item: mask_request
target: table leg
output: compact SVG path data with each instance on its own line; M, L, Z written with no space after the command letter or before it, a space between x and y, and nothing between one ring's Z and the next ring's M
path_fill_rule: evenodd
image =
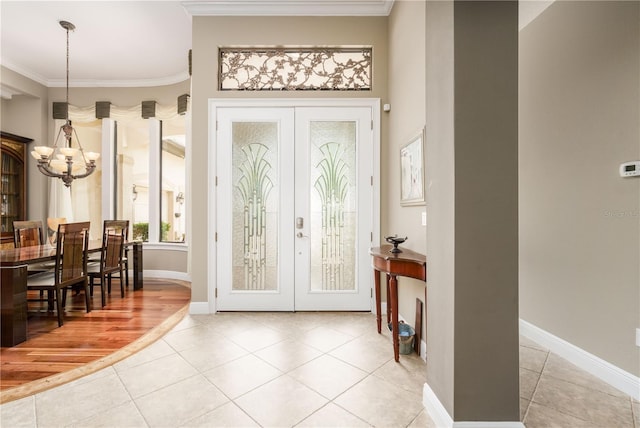
M390 275L389 286L389 292L388 301L390 301L392 322L392 331L394 354L395 361L398 362L399 358L398 319L398 302L397 281L397 277L394 275Z
M378 270L374 269L374 280L375 294L376 314L377 328L379 335L381 332L381 324L382 320L381 311L381 307L380 284L380 274Z
M143 246L142 242L134 242L132 252L133 250L133 289L138 290L143 288Z
M4 267L0 269L1 273L1 333L0 338L1 346L6 347L11 347L27 340L27 265L15 267Z
M386 287L387 303L387 307L386 320L388 325L391 321L391 315L390 317L391 311L391 301L389 295L390 297L390 285L389 287L391 275L390 274L386 274Z

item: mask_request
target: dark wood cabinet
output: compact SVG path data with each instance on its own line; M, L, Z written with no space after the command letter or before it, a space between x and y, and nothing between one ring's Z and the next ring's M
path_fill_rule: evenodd
M13 220L26 220L26 158L27 144L33 140L8 133L1 132L0 189L0 247L13 247Z

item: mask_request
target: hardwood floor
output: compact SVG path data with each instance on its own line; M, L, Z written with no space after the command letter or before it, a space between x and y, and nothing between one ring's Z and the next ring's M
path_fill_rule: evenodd
M120 297L118 281L114 281L112 294L108 296L106 306L101 309L99 286L95 290L93 301L93 311L86 313L83 293L75 295L68 294L63 327L58 327L56 312L48 312L46 302L29 302L27 341L13 347L0 348L0 403L11 401L68 382L114 363L134 353L156 340L181 320L187 312L191 294L190 282L144 278L144 289L134 291L130 287L124 298Z

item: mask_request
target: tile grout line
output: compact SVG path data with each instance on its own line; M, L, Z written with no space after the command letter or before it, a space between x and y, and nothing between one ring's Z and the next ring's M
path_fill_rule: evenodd
M531 405L534 401L534 398L541 380L542 376L543 373L545 369L549 358L550 352L548 349L546 355L543 365L543 366L540 372L535 386L528 405L524 415L522 419L522 422L526 421L527 416L528 416Z

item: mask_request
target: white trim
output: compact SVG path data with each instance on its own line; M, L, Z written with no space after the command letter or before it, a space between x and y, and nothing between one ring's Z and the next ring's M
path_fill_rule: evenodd
M155 243L151 243L143 242L143 250L152 250L171 251L175 251L188 252L188 245L184 243L160 242Z
M116 187L115 183L114 164L116 162L115 155L115 120L108 118L102 118L102 151L101 156L102 182L108 185L102 187L102 219L116 219L114 204L115 200L115 191Z
M149 198L148 202L149 206L148 237L148 242L156 243L160 241L160 226L161 222L160 205L161 182L160 171L162 130L161 121L154 117L148 118L149 144L149 164L148 168L149 190Z
M449 428L453 426L453 420L436 395L427 383L425 383L423 389L423 405L437 428Z
M292 0L282 1L246 0L211 0L207 1L183 1L182 3L187 12L193 16L388 16L393 6L394 0L342 0L338 1L332 0Z
M175 271L159 270L143 270L143 278L156 278L167 279L180 280L184 281L191 282L191 277L188 273ZM132 276L134 271L129 270L129 274Z
M524 423L519 421L490 421L486 422L482 421L472 421L468 422L462 421L464 422L454 422L451 428L525 428Z
M215 313L209 310L209 303L207 302L191 302L190 305L189 310L189 314L196 315L207 315L213 313Z
M640 378L560 338L520 318L519 322L520 334L537 343L547 348L554 353L605 382L637 400L640 400Z
M436 427L441 428L525 428L524 422L519 421L466 421L454 422L436 395L426 382L423 388L423 404Z
M373 208L372 231L375 243L379 242L380 218L380 134L381 122L379 98L369 97L365 98L246 98L209 98L208 103L208 192L208 240L207 298L210 313L215 313L217 309L215 294L217 283L217 259L215 235L217 230L217 191L215 183L218 172L216 152L217 136L216 121L218 108L237 107L320 107L368 107L372 109L372 117L374 122L373 137L374 162L373 169Z

